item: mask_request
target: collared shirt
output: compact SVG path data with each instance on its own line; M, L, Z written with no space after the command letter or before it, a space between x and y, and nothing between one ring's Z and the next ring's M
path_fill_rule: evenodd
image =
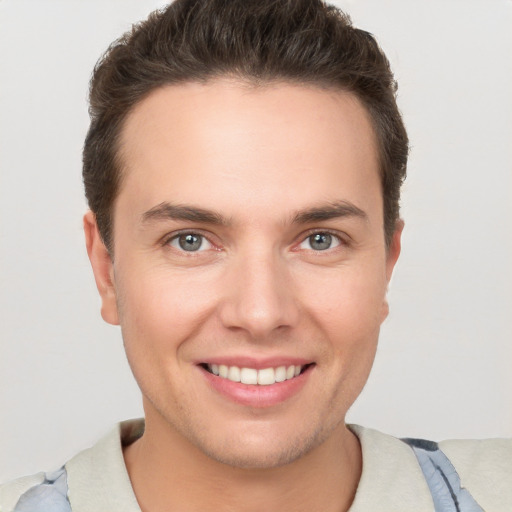
M81 452L70 460L61 470L51 473L41 473L19 479L0 487L0 512L34 512L33 503L38 502L38 511L49 512L141 512L134 493L124 461L122 449L142 435L144 427L143 420L130 420L117 425L115 429L93 447ZM431 492L418 458L411 446L398 439L371 429L350 425L351 430L358 436L362 448L363 468L355 498L349 512L431 512L435 510ZM512 440L495 439L475 441L456 440L440 442L439 447L455 467L462 487L468 490L481 508L487 512L512 512ZM45 499L49 508L41 507Z

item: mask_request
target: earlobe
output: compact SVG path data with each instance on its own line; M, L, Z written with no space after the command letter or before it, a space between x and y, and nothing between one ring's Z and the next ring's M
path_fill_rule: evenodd
M113 262L99 232L95 216L92 211L88 211L84 216L83 221L85 238L87 251L92 267L97 288L101 298L102 303L101 312L102 318L108 323L115 325L119 325L119 320L117 307L116 294L113 278Z

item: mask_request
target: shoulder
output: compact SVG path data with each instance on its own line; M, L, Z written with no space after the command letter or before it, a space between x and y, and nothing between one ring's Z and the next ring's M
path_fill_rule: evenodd
M31 512L35 510L39 512L70 512L71 510L67 495L67 474L65 468L49 473L38 473L33 475L20 478L0 486L0 512Z
M481 440L450 440L442 441L438 443L441 450L463 471L469 475L475 472L485 474L489 474L501 471L512 476L512 439L483 439Z
M0 485L0 512L11 512L14 508L21 495L33 487L40 484L44 481L45 475L43 472L33 475L22 477L7 483Z
M122 446L128 444L141 435L144 426L142 421L135 420L121 423L95 445L79 453L65 464L60 470L48 473L43 472L17 479L0 486L0 512L59 512L109 510L122 510L126 512L139 512L123 459Z
M483 440L451 440L439 442L439 447L451 461L460 477L463 486L470 490L475 499L480 503L485 510L512 510L512 439L485 439Z
M512 510L512 439L466 440L443 441L438 443L419 440L404 440L370 429L350 424L349 428L358 436L361 445L363 458L363 471L351 512L376 509L399 511L413 510L418 511L432 511L433 499L439 498L445 490L437 488L435 470L439 470L452 483L456 482L462 495L467 491L486 512ZM426 466L432 465L432 473L425 465L424 455L430 459ZM454 474L450 475L449 470L454 469Z

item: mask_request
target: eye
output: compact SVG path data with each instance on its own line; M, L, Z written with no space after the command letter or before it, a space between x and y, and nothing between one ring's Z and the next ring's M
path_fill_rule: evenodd
M168 244L176 249L188 252L195 252L207 250L212 248L212 244L202 235L195 233L183 233L173 237L169 240Z
M327 232L318 232L309 236L300 244L299 248L317 251L322 251L338 247L341 243L340 239L335 235L331 234Z

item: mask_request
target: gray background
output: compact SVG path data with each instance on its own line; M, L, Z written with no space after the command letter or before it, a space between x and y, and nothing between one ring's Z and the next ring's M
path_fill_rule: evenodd
M430 438L512 436L512 228L511 138L512 132L512 3L508 0L348 0L337 2L351 14L356 25L375 33L390 58L400 84L399 101L412 141L409 176L403 195L403 216L406 222L402 255L390 288L391 317L384 324L375 369L365 390L348 419L398 435ZM88 124L86 105L87 84L94 62L111 41L162 2L135 0L98 1L84 0L2 0L0 8L0 480L58 466L80 449L89 446L116 421L141 414L141 401L124 356L119 330L101 322L99 302L83 244L81 217L86 208L81 187L81 147Z

